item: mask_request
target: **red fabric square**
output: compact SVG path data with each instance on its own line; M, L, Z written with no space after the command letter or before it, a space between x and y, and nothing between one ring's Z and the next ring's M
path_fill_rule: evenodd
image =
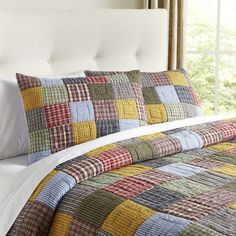
M104 166L104 170L107 171L113 170L127 165L132 164L132 159L131 155L129 151L121 147L118 147L101 153L97 156L95 157L97 158L102 162Z
M93 103L94 107L94 111L96 120L114 120L118 119L117 115L116 108L115 104L113 100L94 100Z
M151 189L153 186L153 184L148 183L139 179L132 177L127 177L123 179L116 182L115 182L104 189L106 190L127 199L134 197L140 194L146 190Z
M45 107L45 112L47 124L47 127L50 128L57 126L63 125L64 124L68 124L72 122L71 117L69 106L67 103L63 103L65 104L56 104L48 106Z

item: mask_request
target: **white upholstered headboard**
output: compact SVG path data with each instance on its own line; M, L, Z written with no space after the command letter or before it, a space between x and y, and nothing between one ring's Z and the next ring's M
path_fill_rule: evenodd
M124 70L139 69L143 71L158 71L167 69L167 43L168 39L167 34L167 15L165 10L157 10L13 10L0 10L0 78L4 75L12 75L16 72L31 74L60 74L87 69L110 70Z

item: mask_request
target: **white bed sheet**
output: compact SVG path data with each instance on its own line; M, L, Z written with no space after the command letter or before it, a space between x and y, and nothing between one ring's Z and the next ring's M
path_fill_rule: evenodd
M123 140L140 136L169 130L186 126L194 125L219 120L232 118L236 118L236 114L233 115L202 117L193 118L165 123L146 126L141 127L116 133L99 138L67 149L49 156L27 167L25 157L21 157L10 159L7 161L0 161L0 170L2 170L0 186L0 236L5 235L11 226L30 196L41 180L52 170L58 165L66 161L76 157L94 149L102 146Z

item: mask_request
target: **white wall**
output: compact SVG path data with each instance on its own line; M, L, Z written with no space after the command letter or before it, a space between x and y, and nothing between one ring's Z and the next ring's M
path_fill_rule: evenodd
M5 9L55 9L82 9L103 8L143 8L144 0L0 0L0 9L4 10Z

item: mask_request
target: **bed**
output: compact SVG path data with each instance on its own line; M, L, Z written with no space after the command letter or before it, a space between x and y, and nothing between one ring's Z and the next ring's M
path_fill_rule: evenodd
M235 115L229 116L199 117L141 127L112 134L74 146L51 155L29 166L26 162L26 156L16 157L0 161L0 213L0 235L34 235L167 235L232 235L236 234L235 155L235 142L236 130ZM87 11L69 10L3 10L0 15L0 75L15 84L15 78L11 77L17 72L33 75L59 75L83 70L118 71L139 70L151 72L165 71L167 67L167 43L168 35L167 14L165 10L91 10ZM93 163L93 157L108 152L115 160L109 168L105 165L98 167ZM147 143L156 141L155 155L147 151ZM129 152L133 147L139 156L131 161ZM138 149L139 144L145 149L146 153ZM92 161L89 165L84 157ZM67 177L59 175L67 172ZM210 200L209 193L213 196Z

